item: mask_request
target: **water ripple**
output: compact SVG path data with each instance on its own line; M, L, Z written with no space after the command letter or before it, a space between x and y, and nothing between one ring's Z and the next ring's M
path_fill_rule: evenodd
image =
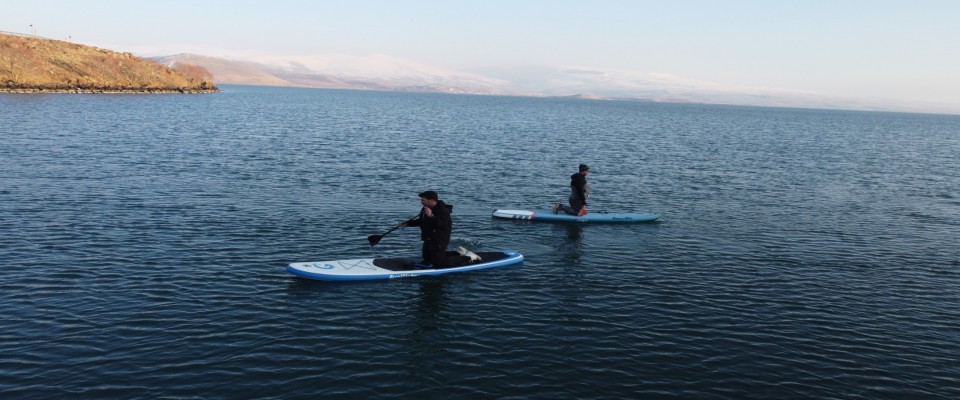
M218 398L629 398L958 398L960 252L955 244L960 212L955 194L960 140L943 132L959 132L960 121L953 117L731 107L233 87L222 95L194 97L0 96L0 258L5 271L0 276L0 398ZM513 249L527 257L521 267L383 282L326 283L296 278L284 272L286 263L318 259L410 255L420 249L417 229L397 229L372 249L365 238L417 214L419 190L436 189L455 207L453 245L483 250ZM664 215L659 223L630 225L566 225L494 220L489 215L494 208L544 208L566 196L566 173L580 161L592 164L593 210L653 211ZM587 131L591 140L561 145Z

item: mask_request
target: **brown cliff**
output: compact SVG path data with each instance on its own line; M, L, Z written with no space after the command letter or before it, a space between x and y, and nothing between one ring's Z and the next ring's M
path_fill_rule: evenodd
M154 61L143 59L133 55L69 42L36 37L0 33L0 92L28 93L32 92L137 93L203 93L220 91L212 82L212 76L204 68L194 65L180 64L175 68L168 68Z

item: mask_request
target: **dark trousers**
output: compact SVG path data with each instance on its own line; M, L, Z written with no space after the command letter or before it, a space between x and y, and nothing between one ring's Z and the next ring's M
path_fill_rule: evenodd
M572 215L579 215L580 211L584 206L583 201L579 197L575 196L570 196L568 200L569 200L570 206L562 206L561 209L566 213Z
M447 244L443 243L435 243L428 241L423 241L422 254L424 261L432 264L435 268L442 267L451 267L463 265L468 263L470 259L469 257L463 256L454 251L446 251Z

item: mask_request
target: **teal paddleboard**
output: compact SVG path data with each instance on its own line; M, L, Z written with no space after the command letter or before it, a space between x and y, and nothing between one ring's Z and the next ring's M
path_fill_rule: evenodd
M625 223L648 222L656 221L661 215L652 213L619 213L599 212L591 211L587 214L583 216L576 216L567 214L563 212L555 214L550 210L518 210L500 209L493 212L493 218L536 221L563 222L588 223Z

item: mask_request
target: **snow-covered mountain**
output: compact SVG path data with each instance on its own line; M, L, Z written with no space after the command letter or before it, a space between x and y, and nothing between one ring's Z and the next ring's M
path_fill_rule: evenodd
M254 60L233 60L188 54L180 54L156 58L158 62L168 65L183 63L198 65L206 68L214 77L214 83L231 84L377 90L417 91L482 94L522 94L513 91L509 82L469 72L448 70L381 55L361 56L336 55L289 57L265 57Z
M363 56L335 54L283 57L262 57L252 60L235 60L186 54L157 58L162 64L187 63L205 67L213 76L216 84L230 84L376 90L436 92L470 94L538 96L572 96L597 99L622 99L646 101L812 108L871 110L913 111L891 101L837 98L804 91L775 88L733 86L689 79L668 74L585 67L556 67L540 66L475 68L468 71L452 70L382 55Z

